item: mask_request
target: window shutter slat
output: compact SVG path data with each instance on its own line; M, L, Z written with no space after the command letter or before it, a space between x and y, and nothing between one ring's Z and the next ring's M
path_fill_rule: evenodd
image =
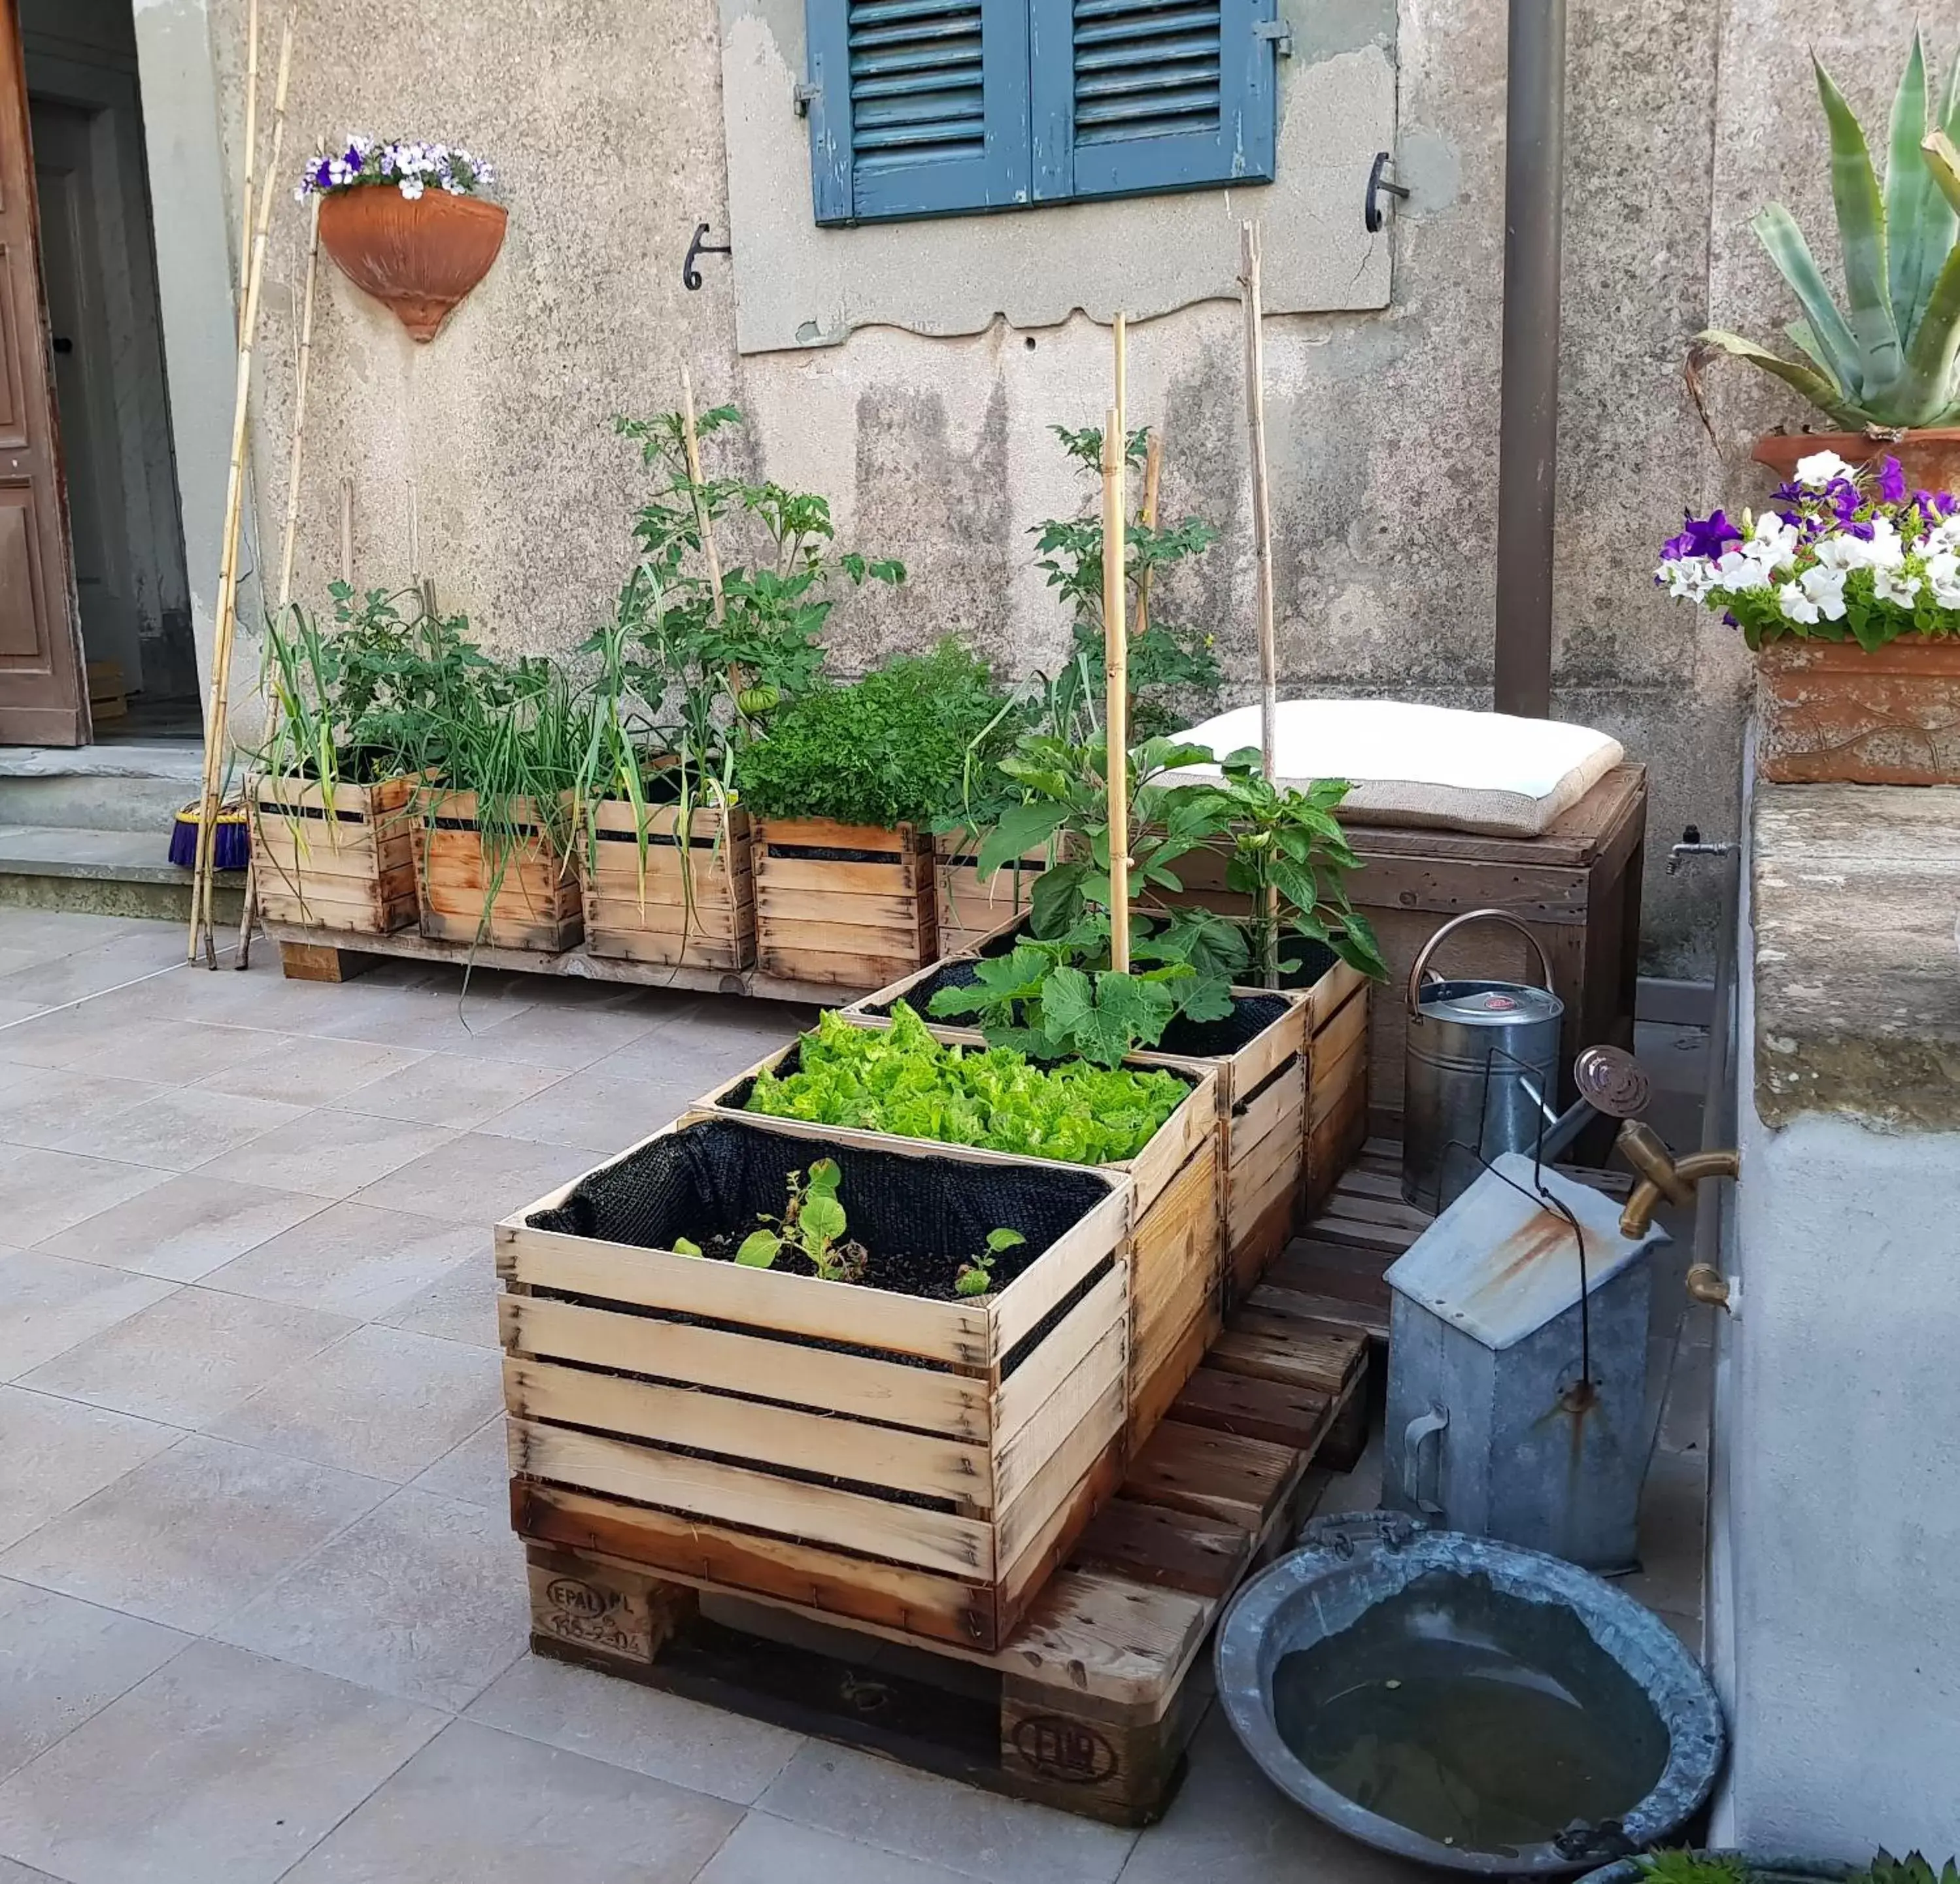
M817 89L810 113L816 220L831 223L1003 208L1030 199L1026 0L806 0L811 84Z
M1036 201L1134 193L1272 179L1276 138L1275 50L1255 29L1274 17L1275 0L1031 0L1034 193Z

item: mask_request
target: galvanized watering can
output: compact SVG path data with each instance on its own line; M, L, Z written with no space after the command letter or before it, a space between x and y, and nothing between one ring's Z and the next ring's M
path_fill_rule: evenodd
M1412 963L1408 985L1402 1195L1411 1205L1439 1214L1479 1176L1487 1162L1507 1151L1531 1152L1544 1128L1553 1121L1564 1004L1551 989L1551 974L1544 947L1529 928L1504 911L1487 909L1466 913L1440 928ZM1430 958L1446 937L1468 924L1485 921L1503 923L1526 937L1538 960L1542 987L1484 979L1423 979Z

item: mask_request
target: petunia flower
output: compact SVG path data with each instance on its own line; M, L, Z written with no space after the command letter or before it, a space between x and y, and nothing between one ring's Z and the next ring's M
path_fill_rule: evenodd
M1906 482L1903 468L1895 457L1888 455L1882 461L1879 478L1879 493L1882 501L1895 504L1904 502L1906 497Z

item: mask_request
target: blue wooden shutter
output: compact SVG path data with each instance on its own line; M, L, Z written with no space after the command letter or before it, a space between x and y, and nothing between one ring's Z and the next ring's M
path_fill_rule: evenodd
M807 0L811 148L816 221L826 223L943 214L1025 205L1030 197L1027 0Z
M1239 182L1269 182L1274 175L1276 119L1275 45L1258 27L1274 19L1275 0L1031 0L1034 195L1037 201L1148 193Z

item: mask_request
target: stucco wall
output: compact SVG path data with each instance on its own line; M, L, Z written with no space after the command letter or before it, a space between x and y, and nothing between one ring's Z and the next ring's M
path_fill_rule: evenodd
M1709 1618L1734 1751L1713 1833L1716 1843L1866 1862L1876 1845L1943 1856L1960 1847L1960 1590L1951 1569L1959 1544L1960 1311L1952 1281L1960 1252L1960 964L1952 942L1960 911L1960 791L1758 786L1739 939L1740 1182L1735 1187L1736 1316L1722 1329L1714 1441L1717 1471ZM1902 799L1943 826L1908 847L1892 842ZM1920 947L1891 940L1916 929Z
M954 626L1017 663L1039 663L1065 643L1066 625L1028 566L1029 525L1077 496L1044 428L1099 422L1109 393L1106 332L1078 313L1058 325L934 339L882 325L811 352L739 355L729 264L706 257L701 293L682 291L680 259L697 221L728 228L717 0L485 0L415 14L372 0L301 0L289 153L350 129L446 135L494 156L512 218L502 259L436 344L419 348L328 267L316 331L301 561L303 594L317 597L336 565L339 480L356 478L356 563L363 581L405 576L415 517L422 568L502 647L568 648L587 632L618 578L632 468L607 434L610 415L673 404L682 359L706 399L733 399L750 414L752 463L831 494L847 539L906 559L912 582L839 611L836 638L847 667ZM1613 731L1653 767L1655 846L1691 819L1711 835L1731 831L1746 660L1731 633L1652 589L1652 558L1683 504L1761 490L1742 466L1750 430L1796 406L1730 377L1717 387L1719 456L1692 414L1678 371L1686 338L1710 317L1769 336L1790 312L1744 225L1766 192L1781 189L1828 246L1817 108L1800 60L1815 42L1860 104L1882 114L1912 18L1904 0L1846 10L1815 0L1573 0L1571 11L1556 711ZM1415 193L1394 224L1394 299L1386 312L1276 317L1268 334L1268 403L1285 686L1485 705L1492 668L1505 11L1499 0L1401 0L1395 29L1400 174ZM1236 307L1214 299L1138 324L1132 339L1132 411L1167 428L1167 505L1219 520L1227 536L1178 599L1215 631L1239 700L1252 692L1252 574ZM262 514L276 517L289 418L291 309L303 221L282 203L269 278L266 382L256 431ZM1711 899L1692 879L1649 870L1647 958L1661 972L1705 969ZM243 0L210 0L220 98L235 140ZM1353 11L1344 0L1305 0L1304 52L1339 46ZM1304 237L1273 224L1269 250Z

